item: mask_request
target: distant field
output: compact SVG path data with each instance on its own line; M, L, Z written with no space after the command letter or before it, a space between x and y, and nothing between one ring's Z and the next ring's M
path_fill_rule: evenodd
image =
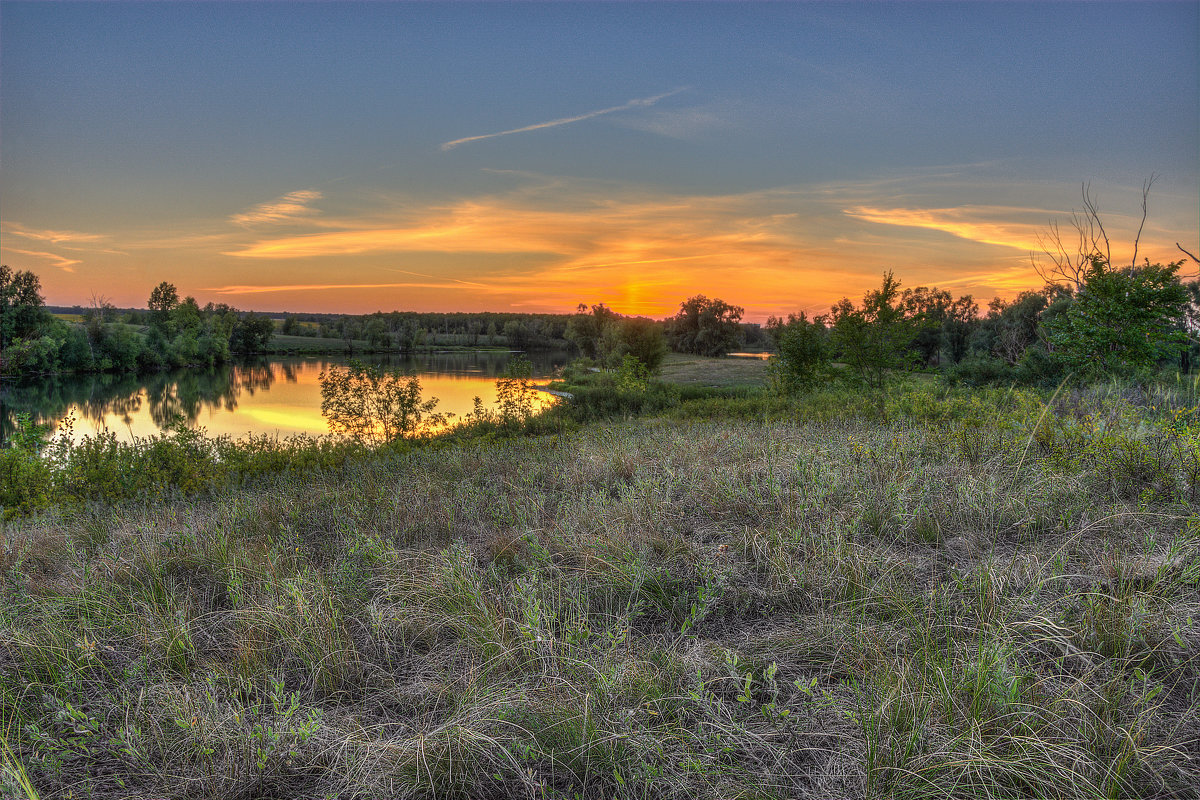
M314 337L274 334L266 349L270 351L292 350L299 351L328 351L333 350L344 351L346 347L346 340L338 338ZM353 340L354 349L367 349L368 343L364 340Z
M69 322L83 322L83 315L76 313L53 313L52 316L58 319Z
M767 361L748 358L713 358L675 353L670 353L663 364L661 376L665 382L685 385L715 387L750 386L764 386L767 379Z

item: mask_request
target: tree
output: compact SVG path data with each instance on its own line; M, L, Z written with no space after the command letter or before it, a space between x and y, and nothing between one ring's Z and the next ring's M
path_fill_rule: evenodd
M367 340L368 346L374 349L386 349L392 343L382 316L376 315L368 319L363 328L362 335Z
M775 381L785 392L811 388L828 376L831 363L830 335L822 315L811 321L802 313L789 315L787 322L777 318L771 318L768 322L768 330L774 340L778 354L772 361L771 367Z
M511 358L496 384L498 417L501 423L507 425L515 425L525 422L533 415L537 399L537 391L532 382L532 366L528 359L523 356Z
M510 320L503 326L503 334L510 349L519 350L524 350L533 342L533 333L527 325L525 321L519 320Z
M1153 366L1161 357L1176 357L1188 342L1182 328L1189 304L1189 293L1177 276L1182 260L1164 265L1145 262L1141 267L1113 269L1103 255L1095 254L1072 304L1049 325L1056 356L1076 372L1086 375L1125 375Z
M633 356L651 375L659 370L668 351L666 340L661 324L651 319L643 317L624 317L616 327L618 334L618 348L611 353L608 360L619 364L625 356Z
M669 320L669 337L673 348L678 351L708 356L723 356L738 345L740 338L740 321L745 309L727 303L719 299L709 299L702 295L697 295L683 302L677 315Z
M176 287L168 282L163 281L152 290L148 302L148 308L150 312L150 326L169 340L174 334L172 313L179 303L178 293Z
M884 274L880 289L866 293L861 307L857 307L848 299L844 299L831 310L833 347L847 367L843 374L848 378L864 386L876 394L880 412L885 415L885 390L893 372L909 368L912 362L911 346L916 334L916 329L912 321L906 317L900 305L899 282L891 270Z
M37 338L52 319L44 307L45 303L41 293L40 279L32 271L14 271L7 266L0 266L0 349L5 348L18 338Z
M376 445L392 441L402 435L416 432L422 424L437 425L444 423L448 415L432 413L438 402L437 397L422 402L418 376L405 376L398 371L383 370L376 366L369 366L352 359L346 368L333 367L320 373L322 404L320 409L334 431L348 435L362 443Z
M1047 284L1063 285L1075 293L1081 289L1091 272L1096 259L1100 257L1106 265L1112 265L1111 243L1099 212L1098 203L1092 193L1090 183L1084 183L1081 187L1083 211L1072 210L1069 224L1074 233L1073 237L1068 233L1066 242L1058 221L1052 220L1044 234L1039 234L1038 239L1042 252L1030 254L1031 265ZM1132 256L1129 269L1136 269L1140 238L1148 213L1148 196L1156 177L1153 173L1143 184L1140 224L1132 245Z
M969 294L958 298L950 305L942 330L942 345L951 362L957 365L967 354L971 335L979 325L978 312L978 305Z
M230 336L230 351L245 354L260 352L265 349L274 333L274 324L271 318L265 315L252 312L247 312L234 323Z
M589 310L585 303L579 303L577 307L578 313L572 316L567 325L564 337L576 347L584 357L598 358L600 342L606 330L619 319L619 315L603 303L592 305Z

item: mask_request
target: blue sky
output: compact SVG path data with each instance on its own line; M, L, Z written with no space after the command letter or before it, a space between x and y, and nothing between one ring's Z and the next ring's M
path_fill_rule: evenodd
M605 301L622 311L663 316L698 291L744 305L750 317L824 308L843 295L857 297L893 268L907 286L938 285L984 300L1038 285L1028 258L1047 222L1080 206L1080 184L1088 181L1117 243L1132 239L1145 178L1157 174L1142 251L1157 259L1174 258L1174 242L1196 245L1200 167L1200 5L1193 3L773 3L769 4L71 3L0 3L0 254L8 265L39 272L50 303L83 303L94 293L139 306L160 279L197 298L268 310L570 310L578 302Z

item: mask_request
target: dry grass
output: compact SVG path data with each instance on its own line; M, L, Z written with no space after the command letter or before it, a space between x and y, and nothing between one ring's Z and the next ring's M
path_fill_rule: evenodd
M887 428L854 417L830 420L815 397L776 421L645 420L594 426L568 435L419 449L300 478L291 475L199 501L71 512L4 524L4 610L0 620L0 725L8 751L0 768L0 794L89 797L712 797L1188 797L1200 786L1200 526L1184 486L1113 489L1111 469L1066 466L1068 455L1030 429L1037 418L1021 400L961 399L954 414L912 396Z

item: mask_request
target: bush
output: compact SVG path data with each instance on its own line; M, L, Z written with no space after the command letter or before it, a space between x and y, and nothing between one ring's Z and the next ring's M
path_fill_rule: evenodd
M352 359L347 368L333 368L320 374L322 402L321 409L335 432L343 433L360 442L370 444L382 444L419 430L422 424L439 425L444 423L448 416L432 412L438 402L437 397L422 402L419 379L415 376L405 376L397 371L387 371Z
M16 417L17 428L11 439L11 446L0 451L0 507L3 511L3 518L27 513L50 505L53 495L53 476L49 464L41 455L49 428L34 424L28 414L21 414Z
M973 356L944 370L942 374L943 380L950 385L964 385L973 387L1010 383L1016 382L1016 370L1002 359L986 356Z
M773 329L778 349L778 356L772 360L771 371L773 382L782 390L788 392L811 388L829 377L831 351L828 332L821 318L810 322L802 311L798 316L792 315L786 324L781 324Z
M547 413L579 422L660 412L679 404L680 398L679 389L651 378L649 370L633 356L626 355L619 370L607 372L589 372L585 366L564 370L564 383L557 385L572 395L569 401L559 405Z

